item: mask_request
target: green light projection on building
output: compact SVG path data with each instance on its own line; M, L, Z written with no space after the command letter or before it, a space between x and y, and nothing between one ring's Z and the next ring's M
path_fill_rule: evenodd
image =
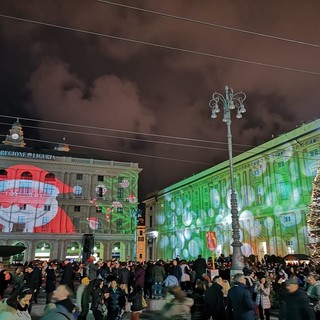
M307 253L307 238L306 219L312 186L312 182L316 174L319 163L319 132L320 120L315 121L234 158L235 186L238 202L241 241L243 244L242 251L245 256L256 254L260 259L266 254L285 255L291 253ZM159 232L158 247L158 257L163 259L176 257L194 259L200 254L207 257L212 255L206 244L206 232L215 231L217 240L216 255L223 254L227 255L231 253L232 234L230 204L230 184L228 163L227 161L164 189L157 194L156 228Z

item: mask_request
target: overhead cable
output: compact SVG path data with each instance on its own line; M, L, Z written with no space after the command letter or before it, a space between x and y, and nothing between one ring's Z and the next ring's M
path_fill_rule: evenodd
M140 40L110 35L108 34L91 31L70 27L55 24L34 20L23 18L2 14L0 14L0 17L23 22L31 23L39 25L61 29L86 34L118 40L154 47L180 52L199 55L202 56L220 59L242 63L260 66L264 67L268 67L277 69L313 75L320 76L320 72L313 71L281 66L273 64L270 64L259 62L243 59L230 57L219 55L203 52L171 46L160 44L153 43Z

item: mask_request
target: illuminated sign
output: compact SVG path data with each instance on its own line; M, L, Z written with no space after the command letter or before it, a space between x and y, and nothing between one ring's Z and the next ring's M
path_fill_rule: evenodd
M34 159L53 160L55 160L55 156L54 155L38 153L24 152L16 151L0 150L0 156L17 157L29 158Z

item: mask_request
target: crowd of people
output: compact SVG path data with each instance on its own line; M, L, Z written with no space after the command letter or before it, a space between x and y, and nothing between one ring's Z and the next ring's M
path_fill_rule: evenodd
M121 262L116 259L94 261L95 257L90 257L84 264L68 260L62 261L34 261L23 266L16 266L14 272L10 272L0 263L0 320L31 320L32 303L38 303L38 294L41 288L46 291L46 305L42 320L86 320L91 309L95 320L120 320L127 306L130 305L130 320L138 320L149 299L162 300L164 308L156 316L157 320L178 319L204 320L229 319L238 320L270 319L270 309L277 309L279 320L320 320L320 284L316 270L307 265L289 265L279 262L264 261L257 263L248 261L243 269L230 277L231 259L222 255L214 261L210 258L207 260L200 255L193 261L181 260L177 258L169 261L159 260L155 262L149 261L144 263L129 261ZM4 299L4 294L9 291L9 296Z

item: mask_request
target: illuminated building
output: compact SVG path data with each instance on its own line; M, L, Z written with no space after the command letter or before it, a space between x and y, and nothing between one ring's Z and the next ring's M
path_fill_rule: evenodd
M135 248L138 174L141 170L136 163L128 163L85 158L76 156L69 152L69 147L65 140L53 150L35 150L25 147L21 124L17 120L0 148L1 165L0 170L0 245L23 245L27 248L22 256L13 257L13 262L23 262L35 259L57 259L62 260L66 257L77 260L81 259L83 234L94 234L94 254L97 258L108 259L115 256L124 262L129 256L132 260L135 256Z
M238 201L240 229L240 239L243 244L241 249L244 256L255 255L261 260L265 254L281 256L292 253L307 253L307 233L306 216L311 199L312 183L316 175L319 164L320 150L320 119L304 124L292 131L284 134L246 152L234 157L234 180ZM230 183L229 162L226 161L183 180L151 195L144 202L146 207L147 259L155 260L159 258L171 259L177 256L188 259L194 259L200 254L209 258L212 254L207 245L207 235L211 232L215 232L216 247L212 250L217 257L221 254L228 255L232 252L232 234L230 206Z

